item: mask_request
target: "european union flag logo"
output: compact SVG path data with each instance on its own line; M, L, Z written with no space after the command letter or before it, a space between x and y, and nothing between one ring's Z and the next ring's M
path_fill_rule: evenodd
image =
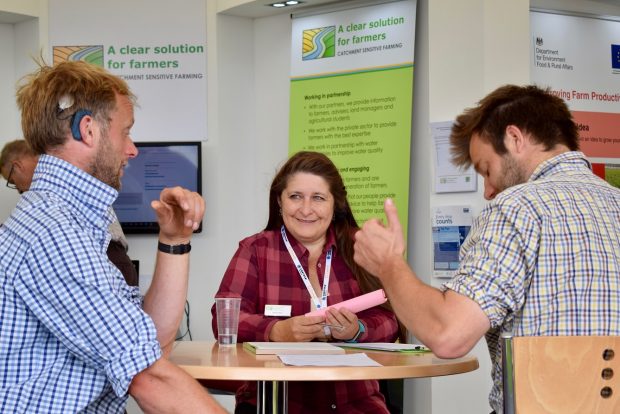
M612 44L611 47L611 53L612 69L620 69L620 45L616 45Z

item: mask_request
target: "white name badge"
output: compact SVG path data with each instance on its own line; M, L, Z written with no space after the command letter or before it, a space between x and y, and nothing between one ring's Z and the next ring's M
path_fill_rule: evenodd
M265 316L289 317L291 316L291 312L292 306L290 305L265 305L265 310L264 312Z

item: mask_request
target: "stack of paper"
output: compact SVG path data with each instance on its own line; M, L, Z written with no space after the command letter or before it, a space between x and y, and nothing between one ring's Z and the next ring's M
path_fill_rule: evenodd
M344 349L332 345L324 342L245 342L243 345L244 348L258 355L277 355L300 354L341 354L345 353Z

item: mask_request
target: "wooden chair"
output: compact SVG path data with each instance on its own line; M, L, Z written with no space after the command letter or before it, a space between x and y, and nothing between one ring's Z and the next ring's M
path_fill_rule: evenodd
M569 413L620 413L620 336L557 336L535 337L514 337L504 333L502 354L504 393L504 414Z

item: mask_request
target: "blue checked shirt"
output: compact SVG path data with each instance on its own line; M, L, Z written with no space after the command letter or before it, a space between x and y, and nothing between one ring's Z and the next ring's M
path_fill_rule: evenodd
M566 152L541 163L534 172L527 183L510 188L502 192L486 206L476 221L462 248L460 256L461 263L455 277L443 286L475 300L488 317L491 325L486 338L493 366L493 387L489 399L495 412L502 412L501 332L511 332L516 336L600 335L620 335L620 191L597 177L590 171L588 162L581 152Z
M83 171L62 160L46 155L41 155L30 190L24 193L12 214L0 229L0 370L0 413L59 413L84 412L110 413L123 412L126 402L127 389L133 377L162 356L153 322L141 309L141 298L137 289L127 286L120 272L107 259L106 250L110 237L107 230L111 220L110 207L117 195L116 191Z

